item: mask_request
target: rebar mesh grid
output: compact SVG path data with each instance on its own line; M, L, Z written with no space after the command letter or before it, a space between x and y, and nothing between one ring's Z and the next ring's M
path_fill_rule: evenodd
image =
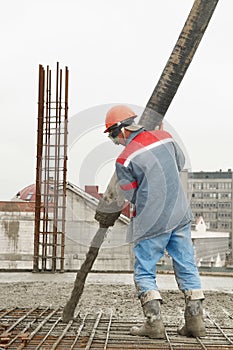
M164 320L166 332L166 340L160 340L150 339L146 337L134 337L129 334L129 329L137 322L130 320L118 320L112 313L106 314L100 309L95 315L88 313L81 315L77 313L74 319L67 324L63 323L61 318L62 312L61 308L53 309L40 307L36 307L31 309L21 309L17 308L0 310L0 350L5 349L56 350L73 350L78 349L113 350L142 349L153 350L157 349L184 350L206 349L209 350L228 350L233 349L233 326L221 326L207 313L206 318L207 336L203 338L190 338L177 335L177 325ZM232 321L232 317L229 312L228 316Z

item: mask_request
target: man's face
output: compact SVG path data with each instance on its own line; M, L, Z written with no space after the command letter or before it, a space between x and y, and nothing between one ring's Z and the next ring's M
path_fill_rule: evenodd
M125 138L121 130L117 136L113 135L115 136L111 135L114 133L109 132L109 135L108 136L112 141L113 142L117 145L121 144L121 145L125 146L126 145Z
M126 141L124 136L122 132L123 131L121 131L118 136L119 141L119 145L120 144L124 146L126 145Z

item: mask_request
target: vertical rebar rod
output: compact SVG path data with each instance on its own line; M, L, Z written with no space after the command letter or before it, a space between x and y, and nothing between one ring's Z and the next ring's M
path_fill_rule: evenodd
M48 181L48 186L46 189L46 195L48 198L50 191L50 169L51 149L51 144L52 124L51 126L52 118L51 112L52 110L52 76L51 71L50 69L48 73L49 75L49 88L48 92L49 96L48 101L49 101L48 106L48 118L49 122L48 135L48 156L47 169L46 169ZM49 237L50 225L50 205L48 202L48 205L46 215L46 232L44 232L46 239L46 269L50 270L50 262L48 258L49 251L48 250L48 243L50 242L51 238Z
M57 62L55 86L55 97L52 101L52 86L51 71L48 65L46 73L41 65L39 72L38 132L37 157L37 187L36 192L37 202L35 212L35 220L34 271L49 271L64 271L65 232L66 188L67 156L68 94L68 71L67 66L65 72L65 101L63 106L63 87L62 89L63 74ZM46 105L44 99L44 94L46 90ZM47 74L45 82L45 73Z
M44 123L45 135L43 135L43 141L44 139L43 146L43 153L45 154L45 158L43 164L43 168L42 172L45 174L43 178L46 178L46 173L47 157L48 147L45 146L48 144L47 136L46 131L47 133L48 123L48 84L49 86L48 77L48 67L47 65L46 84L46 95L45 100L46 98L45 109L45 119ZM43 235L43 232L46 232L46 222L45 218L46 214L46 200L44 196L44 190L42 191L43 205L43 209L42 211L43 217L42 225L40 225L42 230L42 245L41 249L42 251L41 255L42 267L41 265L42 271L45 270L46 260L46 256L45 249L46 245L45 240L45 235Z
M65 67L65 96L64 117L64 140L63 169L63 184L62 188L63 192L62 203L62 227L61 248L61 271L64 271L64 261L65 241L65 235L66 227L65 229L66 215L66 193L67 171L67 148L68 120L68 92L69 74L68 67Z
M55 256L57 257L57 253L58 241L61 246L61 226L60 220L61 218L61 214L60 212L62 208L60 208L61 204L62 204L60 198L62 194L60 186L61 164L61 148L63 154L63 142L61 145L62 130L61 126L62 108L62 71L60 68L59 73L59 89L58 94L59 92L58 99L58 129L57 150L57 169L58 169L56 174L57 176L57 212L56 210L57 220L56 225L57 229L57 233L55 237ZM58 260L59 259L56 259L56 265L59 261L59 268L61 268L60 260L61 257L61 253L58 258L60 259ZM59 236L58 238L58 234L59 232ZM60 250L60 246L59 251L60 253ZM62 174L63 176L63 171Z
M51 92L51 72L48 65L47 67L46 86L46 113L44 126L45 130L44 135L44 167L43 172L44 170L43 182L42 186L43 190L43 223L42 228L43 226L42 237L42 271L46 271L47 258L46 260L47 254L47 243L48 239L47 235L48 229L48 198L47 194L49 190L49 172L48 174L49 166L49 155L50 133L50 114Z
M44 68L39 64L39 83L38 106L38 117L37 140L37 150L36 173L36 189L35 212L35 218L34 241L34 251L33 268L34 273L39 270L39 250L40 228L40 223L41 201L41 168L42 164L43 138L43 130L44 108L44 81L45 77Z
M55 127L54 131L55 135L54 144L54 185L54 190L53 188L54 194L53 216L53 221L52 240L53 244L52 245L52 271L56 271L56 249L57 227L57 217L58 195L58 163L57 165L58 159L58 136L59 130L58 126L59 126L58 120L59 110L59 104L58 100L59 92L59 64L57 61L56 80L56 86L55 107Z

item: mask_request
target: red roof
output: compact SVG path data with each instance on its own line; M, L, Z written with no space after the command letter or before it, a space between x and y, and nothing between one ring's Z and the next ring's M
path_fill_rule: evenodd
M18 192L17 197L22 200L29 202L35 201L36 195L36 186L35 184L31 184Z

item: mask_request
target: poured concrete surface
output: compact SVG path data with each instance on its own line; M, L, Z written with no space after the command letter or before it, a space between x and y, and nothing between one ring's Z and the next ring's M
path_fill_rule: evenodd
M11 272L0 272L0 284L5 283L25 282L23 283L34 282L73 283L75 279L76 273L54 273L56 274L49 273ZM133 274L121 273L89 273L87 280L87 284L126 284L133 285ZM207 276L201 275L202 288L205 290L231 292L233 291L233 277L229 276L215 276L217 275ZM157 274L157 283L160 290L178 290L174 275L172 274Z

